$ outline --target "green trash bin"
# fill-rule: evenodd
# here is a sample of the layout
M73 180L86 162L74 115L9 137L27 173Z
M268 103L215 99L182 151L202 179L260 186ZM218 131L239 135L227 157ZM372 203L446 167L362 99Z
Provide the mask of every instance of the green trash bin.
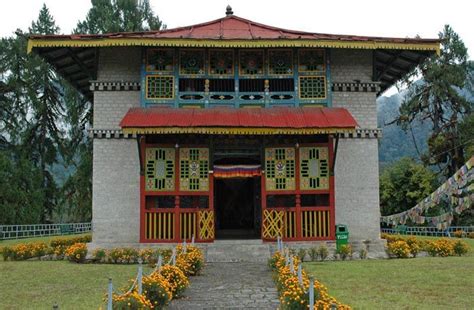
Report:
M346 225L342 225L338 224L340 225L336 225L336 249L339 250L342 245L346 245L348 244L349 234L348 229Z
M397 225L395 229L398 234L405 235L407 234L407 226L405 225Z

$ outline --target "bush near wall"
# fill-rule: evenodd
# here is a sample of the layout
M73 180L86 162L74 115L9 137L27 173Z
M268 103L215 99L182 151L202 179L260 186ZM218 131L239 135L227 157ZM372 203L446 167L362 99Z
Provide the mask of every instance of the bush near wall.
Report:
M276 283L280 301L281 309L286 310L292 309L290 310L308 309L309 305L309 279L304 269L302 272L302 279L303 285L300 285L297 274L291 272L290 267L285 265L285 256L280 252L276 252L269 261L269 265L273 272L273 278ZM326 287L318 281L314 280L315 309L335 309L342 310L351 309L350 306L342 304L328 294ZM298 257L292 255L294 269L297 270L300 263L301 263Z
M29 259L34 258L38 258L50 253L51 253L51 250L46 243L42 242L35 242L33 243L24 243L11 246L4 247L1 249L1 253L5 261L9 260L16 261Z
M435 256L444 257L457 255L459 256L467 254L470 249L468 244L461 240L455 239L442 238L435 240L422 240L415 237L416 236L403 237L399 235L392 235L382 234L382 238L387 239L387 250L390 255L399 258L407 258L411 256L416 257L420 251L426 251L431 256Z

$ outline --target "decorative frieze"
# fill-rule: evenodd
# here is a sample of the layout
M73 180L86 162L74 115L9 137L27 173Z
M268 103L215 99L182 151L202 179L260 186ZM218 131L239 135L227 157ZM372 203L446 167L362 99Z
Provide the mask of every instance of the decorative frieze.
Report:
M360 83L354 82L333 82L332 85L332 91L335 92L376 92L376 93L380 92L380 83L378 82L364 82Z
M140 89L140 82L138 81L91 81L90 84L90 90L93 91L139 91Z
M119 129L93 129L89 130L89 137L96 139L136 139L137 135L135 134L123 133L123 131Z
M342 138L357 138L362 139L360 138L378 139L382 138L382 129L378 128L374 129L364 129L360 128L355 130L355 132L349 132L340 134L341 139Z

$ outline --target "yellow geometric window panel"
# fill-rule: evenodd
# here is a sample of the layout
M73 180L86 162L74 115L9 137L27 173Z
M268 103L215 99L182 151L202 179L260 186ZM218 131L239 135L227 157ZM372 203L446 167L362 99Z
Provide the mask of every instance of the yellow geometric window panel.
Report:
M295 148L265 148L265 170L266 190L295 190Z
M180 167L180 191L209 191L209 179L208 175L209 169L209 148L181 148L179 153Z
M326 99L326 81L324 76L299 76L299 84L300 90L299 95L300 99Z
M146 78L146 99L174 99L174 77L170 76L148 75Z
M299 151L300 157L300 189L302 190L329 189L329 164L328 147L300 147Z
M175 188L175 150L172 148L146 148L145 179L145 189L148 191L173 191Z

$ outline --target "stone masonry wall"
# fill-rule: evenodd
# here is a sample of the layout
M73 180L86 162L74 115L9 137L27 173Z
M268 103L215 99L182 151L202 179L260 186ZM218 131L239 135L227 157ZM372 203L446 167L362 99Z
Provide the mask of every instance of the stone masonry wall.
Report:
M93 239L93 243L97 245L105 244L116 245L137 244L139 240L140 181L138 152L136 139L94 139L93 146Z
M346 49L332 49L330 58L331 64L331 76L332 82L355 82L355 80L362 82L368 82L372 81L373 68L372 65L372 50Z
M94 139L93 146L93 247L99 246L103 247L124 246L136 246L139 242L140 179L138 151L136 139ZM141 54L141 48L100 48L98 70L98 81L103 82L119 81L132 82L140 82ZM93 129L120 129L119 123L130 108L140 106L140 91L94 91L94 106Z
M335 167L335 188L336 224L347 224L351 241L368 239L375 240L380 239L379 216L380 218L379 203L378 139L352 139L340 138ZM347 83L372 82L372 51L366 50L340 50L331 50L331 72L332 82ZM367 129L377 129L377 121L376 92L333 92L333 107L342 107L348 109L357 121L360 128Z
M341 139L339 143L335 167L335 194L336 224L347 224L351 241L368 239L375 240L380 238L380 234L379 185L378 152L378 139Z

